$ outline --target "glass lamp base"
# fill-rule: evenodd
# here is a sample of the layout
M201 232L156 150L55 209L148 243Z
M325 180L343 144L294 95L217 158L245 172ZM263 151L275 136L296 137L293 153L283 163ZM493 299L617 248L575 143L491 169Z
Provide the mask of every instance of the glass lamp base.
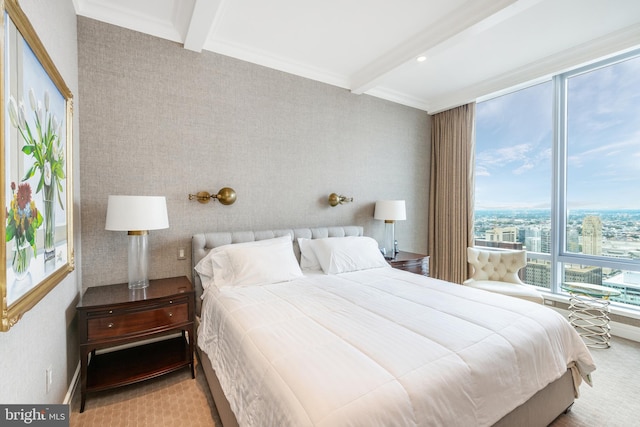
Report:
M385 259L395 259L395 246L394 241L395 243L394 230L394 221L389 220L385 220L385 231L383 243L384 244L383 251L382 251L384 255Z
M149 256L148 233L146 230L141 232L129 232L128 239L129 239L128 254L128 285L129 289L142 289L149 286L148 272L149 268Z

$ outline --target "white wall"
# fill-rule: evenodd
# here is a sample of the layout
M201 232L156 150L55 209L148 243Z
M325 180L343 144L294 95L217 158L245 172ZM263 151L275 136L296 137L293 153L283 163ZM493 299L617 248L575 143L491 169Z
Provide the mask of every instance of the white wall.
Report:
M75 316L75 307L78 297L78 279L81 262L79 205L78 130L78 103L77 29L75 11L71 0L20 0L20 4L66 83L73 93L75 110L73 124L74 143L75 203L74 221L76 258L77 269L48 294L15 325L8 332L0 333L0 402L5 404L18 403L62 403L78 362ZM45 372L50 366L53 373L53 387L46 394Z

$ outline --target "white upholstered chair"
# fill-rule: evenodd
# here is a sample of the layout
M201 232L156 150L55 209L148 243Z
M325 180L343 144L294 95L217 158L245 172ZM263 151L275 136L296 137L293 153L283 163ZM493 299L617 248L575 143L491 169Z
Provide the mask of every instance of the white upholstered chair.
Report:
M463 284L472 287L483 289L492 292L499 293L535 302L543 304L544 300L542 294L536 290L533 286L523 283L518 276L518 271L522 268L526 266L526 251L522 250L489 250L467 247L468 263L473 266L473 273L470 279L466 280Z

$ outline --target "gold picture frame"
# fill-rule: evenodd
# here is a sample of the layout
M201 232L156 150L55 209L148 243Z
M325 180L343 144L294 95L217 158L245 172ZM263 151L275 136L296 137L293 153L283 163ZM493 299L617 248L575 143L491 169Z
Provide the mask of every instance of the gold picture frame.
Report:
M0 97L3 107L0 122L0 162L2 169L0 176L0 198L4 201L5 214L0 237L5 243L0 250L0 259L2 266L0 331L7 331L74 269L73 232L72 132L72 95L25 14L16 0L0 0L2 12L0 42L0 64L4 75L0 83Z

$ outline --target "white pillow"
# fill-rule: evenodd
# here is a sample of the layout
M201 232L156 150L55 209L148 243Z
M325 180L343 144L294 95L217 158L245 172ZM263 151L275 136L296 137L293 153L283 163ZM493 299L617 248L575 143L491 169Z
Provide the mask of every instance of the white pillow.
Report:
M362 237L351 236L347 237L315 239L309 242L325 274L335 274L353 271L382 267L390 267L379 250L377 242L373 239L369 237Z
M235 244L228 244L211 249L198 263L194 268L200 276L203 287L205 289L214 282L214 277L228 277L230 273L229 268L229 262L227 254L228 248ZM257 242L253 242L240 243L234 245L255 245Z
M322 270L321 266L312 248L311 239L303 238L298 238L298 242L300 250L300 267L304 270Z
M267 284L291 280L303 276L294 254L291 239L288 235L278 238L220 246L211 250L207 256L200 261L196 267L196 271L211 272L213 280L207 283L207 287L212 283L218 288L229 286ZM206 283L203 279L203 288Z
M201 278L202 279L213 279L213 268L211 263L211 259L212 253L214 249L212 249L202 258L194 268Z

